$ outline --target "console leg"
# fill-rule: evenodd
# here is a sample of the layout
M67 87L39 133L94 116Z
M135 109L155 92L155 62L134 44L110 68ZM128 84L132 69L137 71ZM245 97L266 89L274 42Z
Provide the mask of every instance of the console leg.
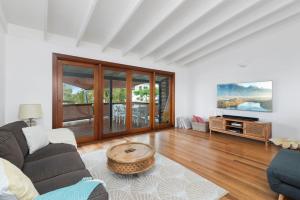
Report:
M268 147L268 142L270 141L265 141L265 146Z

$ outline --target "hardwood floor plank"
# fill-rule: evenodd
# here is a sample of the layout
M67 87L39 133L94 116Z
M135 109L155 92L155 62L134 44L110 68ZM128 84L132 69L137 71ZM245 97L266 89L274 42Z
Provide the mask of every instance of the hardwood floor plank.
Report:
M174 129L171 129L162 131L140 135L128 136L110 140L82 146L78 149L83 153L93 151L100 149L106 149L113 145L125 142L128 140L142 142L150 144L161 154L183 165L203 177L228 190L229 194L222 198L222 200L274 200L278 198L278 195L271 191L268 184L266 174L266 170L269 164L278 151L278 148L272 145L266 147L264 143L227 135L215 133L211 136L207 133L198 132L190 130Z

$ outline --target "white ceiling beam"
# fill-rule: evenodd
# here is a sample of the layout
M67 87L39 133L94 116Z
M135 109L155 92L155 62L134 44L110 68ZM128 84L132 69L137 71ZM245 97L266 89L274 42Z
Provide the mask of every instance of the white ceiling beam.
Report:
M105 51L105 50L115 38L125 26L132 17L141 6L144 1L145 0L137 0L135 5L130 9L129 10L125 17L123 18L121 22L117 27L116 29L104 43L102 47L102 52Z
M240 27L225 34L220 37L213 40L214 41L209 41L205 44L191 51L189 51L185 52L174 59L173 59L168 63L173 63L178 62L181 60L183 60L191 55L196 53L197 52L201 51L212 44L216 41L222 40L222 39L227 37L227 36L235 33L241 30L250 26L254 23L256 23L265 18L273 14L278 12L283 9L284 9L289 6L295 2L294 0L290 0L285 2L281 5L275 9L273 10L266 11L263 16L258 17L257 19L253 19L253 20L245 24L244 24ZM264 3L264 1L261 2ZM259 4L260 3L256 4L259 5ZM253 10L255 10L254 8Z
M185 31L186 29L190 27L195 23L202 18L207 14L217 7L224 3L224 0L217 0L214 5L207 9L204 13L199 13L201 14L194 19L188 23L184 26L180 28L170 36L168 37L164 40L152 48L150 49L141 56L140 59L142 59L150 55L165 44L170 41L181 33Z
M187 1L188 0L181 0L174 8L169 11L166 15L162 16L162 18L158 20L158 22L146 32L140 37L129 46L128 48L123 51L123 56L125 56L137 46L151 33L157 28L172 14L177 11L177 9Z
M92 16L97 5L98 1L99 0L92 0L89 6L88 12L87 13L85 17L84 16L83 24L81 26L75 42L75 46L78 47L82 39L82 38L85 33Z
M49 4L48 0L44 0L44 22L43 26L44 24L43 31L43 36L44 40L47 40L48 30L48 14Z
M5 33L9 32L7 30L7 21L5 16L4 13L1 3L0 1L0 25L4 33Z
M189 38L191 39L187 41L176 48L169 51L161 55L155 59L155 62L157 62L169 56L182 49L190 44L191 44L200 38L206 35L220 27L224 24L229 22L239 16L251 9L265 2L263 1L257 0L259 1L254 1L253 3L248 6L244 8L240 11L226 19L226 17L224 20L217 24L213 27L207 30L203 33L200 35L193 37L195 38ZM173 61L173 60L168 62L169 64L174 62Z
M182 65L186 65L192 63L205 57L216 52L229 46L244 39L248 38L256 34L264 31L268 29L269 28L273 27L288 20L295 17L299 17L300 15L300 5L298 8L298 11L291 12L286 16L272 22L268 24L263 27L248 33L242 36L237 38L209 51L204 53L200 55L198 55L181 63ZM232 34L239 33L237 32L241 31L249 26L251 26L249 25L246 27L244 27L240 29L234 33L228 34L227 37L232 36ZM295 3L295 1L287 5L280 9L281 10L289 6L294 3ZM276 12L273 12L261 18L266 18L270 16L271 14L275 14ZM250 25L254 25L261 20L264 20L262 19L258 20L257 20ZM223 39L227 39L224 37L214 42L213 43L216 43ZM211 44L210 44L206 46L212 45L212 42ZM278 12L279 10L276 11Z
M230 22L230 21L234 20L250 10L256 10L254 9L264 4L266 2L264 1L258 1L245 8L239 12L229 18L222 23L218 25L209 31L202 35L189 42L189 43L182 47L181 49L191 44L203 36L208 35L218 28L222 27L222 25L223 25ZM193 51L187 51L182 54L179 55L179 57L177 57L169 61L169 65L171 63L174 63L186 57L196 50L191 50ZM199 49L198 47L197 49ZM180 50L179 48L178 50Z

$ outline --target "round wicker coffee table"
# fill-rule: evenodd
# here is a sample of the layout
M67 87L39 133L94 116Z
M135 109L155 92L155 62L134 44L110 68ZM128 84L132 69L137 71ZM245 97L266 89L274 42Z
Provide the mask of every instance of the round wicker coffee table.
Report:
M108 162L107 160L107 165L110 170L116 173L125 175L128 174L135 174L143 172L148 170L153 166L155 162L155 158L154 157L155 151L153 147L147 144L135 142L128 142L126 143L117 145L112 147L108 149L107 154Z

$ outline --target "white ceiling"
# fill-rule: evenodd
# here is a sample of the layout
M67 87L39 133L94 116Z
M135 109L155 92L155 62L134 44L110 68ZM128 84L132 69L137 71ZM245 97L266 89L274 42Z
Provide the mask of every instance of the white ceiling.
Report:
M109 47L121 50L125 56L129 53L133 53L142 59L150 57L157 61L164 61L168 63L178 63L184 65L190 64L227 46L282 22L300 16L300 0L0 0L0 7L4 11L0 16L0 24L10 23L44 31L45 35L52 33L74 38L77 47L82 42L90 42L99 45L103 52Z

